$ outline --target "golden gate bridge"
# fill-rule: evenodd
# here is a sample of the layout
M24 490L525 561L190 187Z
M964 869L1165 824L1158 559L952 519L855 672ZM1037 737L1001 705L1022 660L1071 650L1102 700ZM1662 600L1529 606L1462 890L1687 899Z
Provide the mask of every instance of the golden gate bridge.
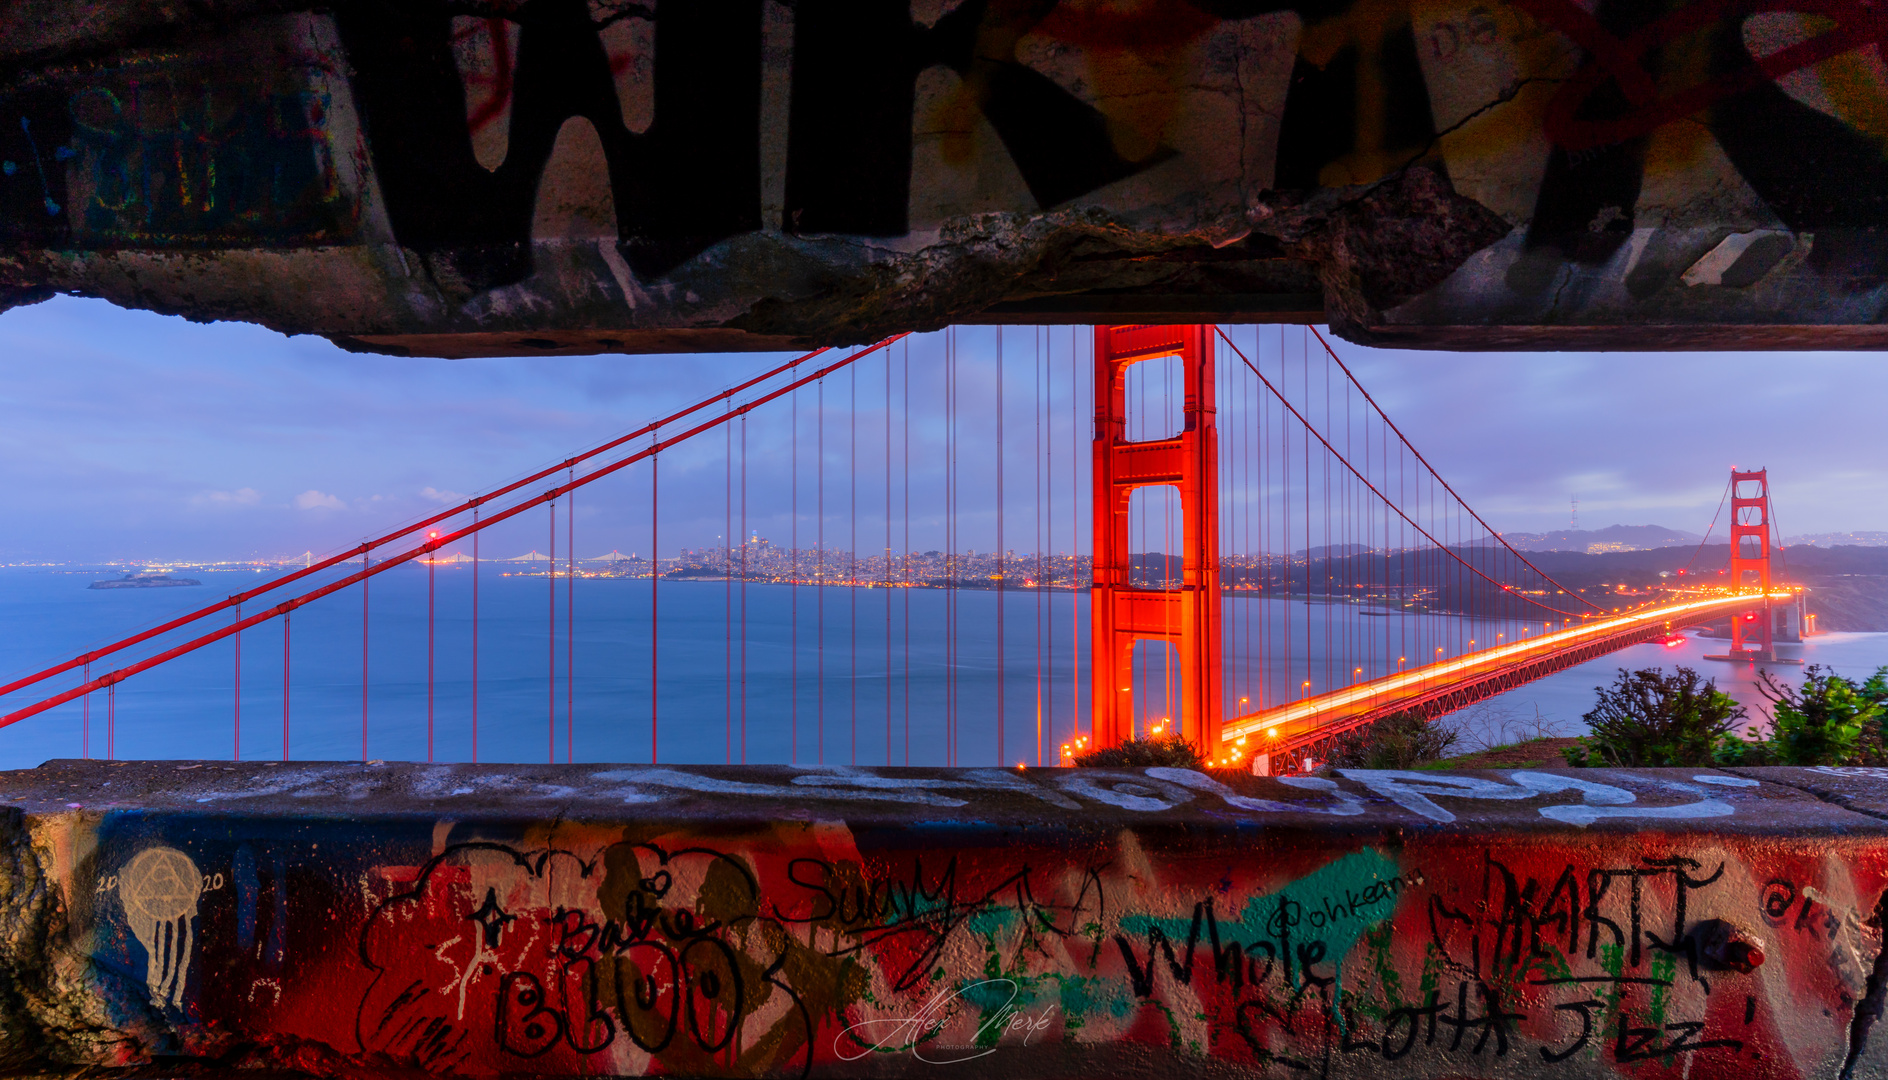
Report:
M943 683L921 685L945 720L916 753L946 764L1059 764L1078 751L1154 734L1180 734L1217 766L1278 773L1305 767L1335 736L1398 711L1434 718L1548 674L1701 623L1732 617L1731 659L1773 659L1771 605L1794 599L1770 581L1774 532L1766 473L1733 471L1729 576L1611 609L1554 580L1465 502L1314 328L1132 325L1034 329L1030 349L965 350L956 329L932 336L930 354L903 333L855 350L813 350L571 457L200 608L0 685L0 727L76 709L90 757L94 707L102 711L105 757L116 757L120 685L164 665L229 663L231 757L243 757L244 658L272 665L279 635L281 757L293 746L296 614L311 605L359 604L360 760L370 760L374 727L374 579L404 566L425 568L425 760L434 760L440 724L470 727L470 760L480 760L480 580L491 571L481 538L542 514L544 598L541 717L546 759L577 761L579 573L577 495L643 504L650 558L616 556L614 570L647 578L647 760L664 761L664 598L690 579L724 583L722 710L727 762L748 762L749 722L787 726L790 760L862 764L860 722L884 724L884 764L913 762L912 593L942 589ZM698 501L719 480L724 511L718 543L662 558L664 477ZM749 650L786 645L792 657L786 708L750 693ZM966 618L991 619L995 638L993 702L967 697L963 673L993 661L965 655ZM463 633L437 618L436 573L442 565L471 569L471 615ZM786 585L791 615L785 628L749 619L749 585ZM470 662L470 700L441 709L436 664L442 653ZM668 723L710 724L698 692L666 703ZM993 744L966 745L964 718L992 711ZM959 600L972 591L995 591L994 612L968 613ZM1011 634L1033 637L1035 664L1014 665ZM861 671L878 686L879 707L861 716ZM786 530L784 546L758 537L759 523ZM861 601L881 625L861 639ZM750 466L765 460L771 480L750 481ZM1015 614L1014 595L1029 595L1034 609ZM917 527L940 547L916 551ZM973 537L994 536L994 550L975 551ZM828 691L843 669L846 701ZM499 719L524 720L510 698Z

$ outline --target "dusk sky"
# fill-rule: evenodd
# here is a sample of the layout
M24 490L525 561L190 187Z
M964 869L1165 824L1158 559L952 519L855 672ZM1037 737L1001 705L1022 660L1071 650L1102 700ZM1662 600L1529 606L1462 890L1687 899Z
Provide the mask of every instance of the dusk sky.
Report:
M604 440L779 361L770 354L462 360L404 359L348 353L317 337L288 337L244 323L203 324L64 297L0 314L0 480L9 509L0 528L0 561L182 560L321 553ZM1888 397L1888 364L1860 353L1464 354L1371 350L1336 341L1362 381L1446 478L1498 528L1520 532L1563 528L1577 496L1582 527L1649 523L1701 533L1718 501L1729 466L1768 467L1785 533L1888 529L1888 456L1881 451L1881 402ZM665 556L672 544L709 544L722 527L725 489L718 456L696 476L664 476ZM637 496L627 489L579 502L580 555L636 544ZM750 484L766 483L769 434L758 416L750 434ZM540 528L492 539L492 555L543 545ZM935 334L910 347L914 373L941 355ZM994 348L994 329L962 330L959 351ZM1011 356L1027 356L1032 330L1012 327L1004 339ZM1055 329L1051 366L1066 371L1069 328ZM880 392L882 375L862 374L858 390L869 403ZM876 464L877 413L860 460ZM914 470L931 459L915 449Z

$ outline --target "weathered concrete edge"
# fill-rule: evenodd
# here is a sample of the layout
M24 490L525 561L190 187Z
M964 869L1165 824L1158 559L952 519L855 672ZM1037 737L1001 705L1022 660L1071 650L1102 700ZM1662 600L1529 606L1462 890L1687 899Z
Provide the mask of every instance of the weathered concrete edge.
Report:
M83 862L56 869L59 838L107 819L279 824L285 820L344 820L359 824L449 820L470 824L518 821L645 823L711 837L720 822L731 833L780 817L843 822L859 833L911 832L913 846L986 846L1032 827L1071 833L1132 830L1150 840L1187 833L1194 844L1244 841L1266 832L1273 845L1328 841L1335 855L1377 834L1394 847L1400 835L1474 842L1477 834L1501 837L1510 848L1549 839L1635 834L1688 848L1727 839L1795 838L1802 849L1824 836L1871 844L1888 833L1888 817L1867 800L1888 800L1888 770L1496 770L1472 772L1346 771L1311 787L1241 776L1184 778L1165 770L998 770L565 766L477 766L54 762L41 769L0 774L0 930L7 996L0 999L0 1070L12 1075L47 1061L99 1061L98 1051L150 1026L144 1046L161 1044L163 1018L109 1015L82 956L42 946L66 938L68 888L103 870ZM1888 979L1888 957L1876 948L1859 957L1868 970L1867 988L1847 1023L1845 1077L1871 1053ZM833 789L987 796L987 804L956 807L837 797ZM516 780L517 800L453 798L451 784L480 777ZM142 777L145 790L100 803L72 799L70 785L105 776L121 791ZM1194 796L1164 809L1094 802L1092 790L1158 803L1178 787ZM593 778L600 772L622 774L595 783L592 791L531 792L545 778ZM277 791L253 799L231 798L225 777L274 779ZM214 1061L178 1068L168 1064L108 1075L221 1075ZM382 790L338 806L321 792L364 778ZM650 782L658 771L750 789L678 788ZM1331 814L1331 792L1347 791L1363 808L1355 814ZM798 779L810 805L779 805L779 788ZM1664 813L1721 801L1733 812L1711 816ZM1073 795L1074 812L1029 791L1029 786ZM684 792L672 801L624 801L628 787L640 794ZM1260 800L1270 794L1278 808L1239 807L1231 799ZM1454 815L1444 822L1423 811L1424 803ZM1087 789L1056 786L1059 780L1104 785ZM1580 824L1579 813L1614 812ZM1877 929L1884 903L1873 896Z
M1796 837L1816 830L1873 836L1888 834L1888 770L1828 776L1802 769L1534 769L1459 771L1340 770L1318 777L1261 778L1230 770L1207 773L1157 768L1090 769L904 768L831 766L497 765L328 762L114 762L54 760L36 769L0 773L0 805L38 821L128 813L356 821L443 817L461 821L546 820L599 823L672 821L695 828L721 821L732 827L755 822L839 820L858 828L991 827L1087 831L1172 825L1193 829L1280 829L1341 835L1395 828L1458 832L1491 829L1537 834L1616 830ZM1831 784L1838 778L1858 788L1846 794Z

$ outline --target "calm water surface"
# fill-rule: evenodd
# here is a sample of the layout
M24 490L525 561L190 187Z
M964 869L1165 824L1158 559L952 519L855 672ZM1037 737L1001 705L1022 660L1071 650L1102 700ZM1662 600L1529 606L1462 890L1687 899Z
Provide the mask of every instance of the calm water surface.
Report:
M566 581L557 585L555 684L547 684L549 598L544 577L505 577L488 568L480 578L477 756L482 761L651 761L677 762L994 763L1037 762L1038 743L1047 763L1087 709L1086 599L1069 593L1014 592L999 594L941 590L846 589L680 582L663 583L652 719L648 580L580 578L575 584L574 649L567 643ZM279 621L243 634L239 716L235 646L227 640L125 682L115 694L112 749L119 757L276 759L284 755L283 634ZM87 584L110 573L0 569L0 674L10 679L207 603L260 579L252 572L192 572L203 588L88 590ZM1240 598L1228 602L1228 694L1263 701L1310 678L1320 690L1350 662L1379 670L1404 643L1357 609ZM286 727L289 756L298 759L359 759L362 753L362 611L358 587L295 612L291 623ZM367 650L366 753L371 758L423 760L428 756L426 571L412 566L374 578ZM1636 646L1489 700L1462 716L1473 740L1498 741L1535 734L1581 734L1594 689L1621 667L1688 665L1715 679L1760 718L1765 712L1752 667L1702 659L1727 643L1694 637L1681 647ZM431 751L435 761L473 758L471 574L442 568L436 579ZM100 692L92 696L89 727L77 701L0 730L0 768L28 767L51 758L106 754L107 700ZM1888 661L1888 634L1831 634L1780 651L1861 678ZM1138 657L1139 712L1148 724L1170 711L1157 653ZM1465 641L1489 633L1489 624L1440 619L1430 630ZM739 631L744 591L748 632L744 662ZM1801 667L1778 669L1793 682Z

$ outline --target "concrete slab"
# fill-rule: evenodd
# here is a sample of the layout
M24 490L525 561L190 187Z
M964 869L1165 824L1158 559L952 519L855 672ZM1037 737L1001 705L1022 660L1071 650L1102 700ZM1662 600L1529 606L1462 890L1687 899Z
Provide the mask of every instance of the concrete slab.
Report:
M1768 784L1790 786L1828 803L1858 813L1888 821L1888 768L1820 766L1804 768L1781 767L1733 769L1726 772L1762 780Z
M499 356L778 348L853 343L954 322L1323 321L1352 340L1410 348L1882 348L1888 176L1875 132L1878 82L1821 78L1815 65L1852 44L1834 29L1808 40L1789 12L1690 8L1682 32L1710 40L1716 77L1667 102L1642 89L1618 118L1589 120L1595 55L1639 86L1667 43L1650 31L1613 38L1575 3L1185 5L1176 17L1158 5L929 3L859 12L838 0L708 0L672 5L554 0L441 8L423 4L333 5L291 0L21 0L0 6L0 310L68 291L197 319L241 319L386 355Z
M1283 780L1166 769L1038 770L58 761L0 779L0 1069L148 1069L169 1062L193 1076L251 1067L321 1075L909 1076L952 1064L999 1076L1569 1076L1796 1077L1882 1074L1882 924L1888 857L1888 776L1791 770L1365 771Z

